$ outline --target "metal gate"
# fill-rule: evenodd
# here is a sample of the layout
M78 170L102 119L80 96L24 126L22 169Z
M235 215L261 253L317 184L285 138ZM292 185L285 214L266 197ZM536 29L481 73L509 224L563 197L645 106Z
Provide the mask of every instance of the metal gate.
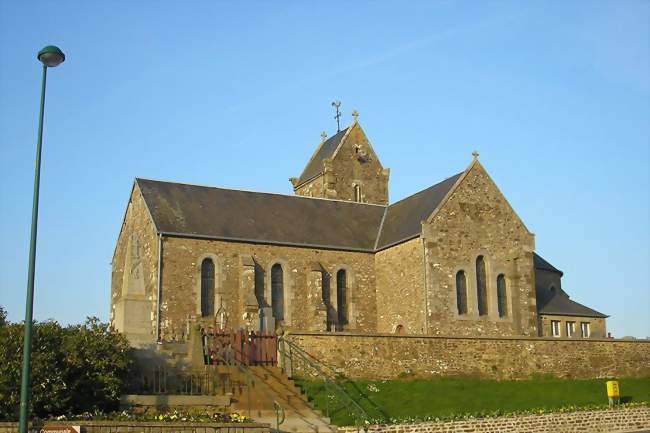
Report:
M209 328L202 329L203 350L205 365L222 365L241 364L249 366L262 365L277 365L277 336L269 333L242 330L236 331L220 330Z

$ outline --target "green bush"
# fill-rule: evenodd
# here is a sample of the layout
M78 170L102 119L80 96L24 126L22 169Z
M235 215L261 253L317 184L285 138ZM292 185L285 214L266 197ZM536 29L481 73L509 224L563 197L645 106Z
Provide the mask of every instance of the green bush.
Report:
M65 414L71 415L97 411L107 412L118 408L120 396L126 388L133 363L128 341L123 336L95 317L87 319L83 325L72 325L64 327L54 321L34 322L32 345L30 415L43 418ZM0 324L0 420L17 420L20 399L20 386L24 324L6 322L2 309Z

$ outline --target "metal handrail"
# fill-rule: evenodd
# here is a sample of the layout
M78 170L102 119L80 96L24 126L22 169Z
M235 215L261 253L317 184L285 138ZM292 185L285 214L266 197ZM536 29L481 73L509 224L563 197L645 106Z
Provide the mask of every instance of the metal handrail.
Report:
M239 361L234 356L232 360L227 360L222 356L215 352L217 359L222 362L224 366L236 366L238 370L244 374L246 378L248 413L248 417L252 419L251 412L251 397L250 393L252 385L255 383L257 378L252 373L247 365ZM265 390L263 386L256 387L269 399L273 402L274 409L276 412L276 430L280 431L279 427L285 420L284 409L269 392ZM206 343L205 334L202 333L201 339L204 358L206 365L209 358L209 347L206 347ZM280 412L282 414L282 418L280 421Z
M356 417L353 413L357 426L370 419L370 417L366 410L342 387L329 375L322 370L330 370L334 377L337 378L343 376L332 368L323 364L314 357L306 352L298 345L284 338L284 336L279 336L278 349L282 357L288 356L290 361L293 362L293 351L301 358L301 360L316 371L318 375L329 389L333 389L343 396L356 410ZM288 354L284 347L285 343L290 349ZM282 368L286 369L286 363L283 358Z
M327 374L322 370L329 370L330 374L335 378L343 378L343 375L335 370L335 369L323 363L315 357L307 352L295 343L291 341L285 339L284 336L280 336L279 341L285 342L293 349L299 352L301 356L305 358L314 365L318 369L320 373L324 375Z

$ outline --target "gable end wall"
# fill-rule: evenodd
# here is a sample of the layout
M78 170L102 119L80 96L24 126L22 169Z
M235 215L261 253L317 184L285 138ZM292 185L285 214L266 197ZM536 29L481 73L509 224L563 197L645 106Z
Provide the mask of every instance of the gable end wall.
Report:
M425 239L427 283L429 306L428 332L437 335L499 336L537 335L537 326L533 262L534 238L528 231L480 164L474 162L444 204L423 227L423 235ZM477 304L476 260L479 255L485 256L487 272L488 315L479 316ZM466 274L468 314L458 315L456 299L456 273L462 269ZM497 310L496 281L499 274L506 275L507 299L507 316L500 319Z
M112 263L111 286L111 300L110 323L118 330L124 333L133 345L151 343L155 341L156 315L157 304L158 242L157 233L151 219L138 185L135 183L130 197L122 227L118 238ZM134 235L139 245L138 253L134 253ZM136 279L140 280L137 284L133 283Z
M357 124L352 126L337 151L333 156L331 162L325 161L325 191L326 197L355 201L353 184L361 185L362 202L383 205L388 205L388 170L384 170L368 139L360 126ZM361 162L357 159L356 146L368 154L369 159L365 162Z

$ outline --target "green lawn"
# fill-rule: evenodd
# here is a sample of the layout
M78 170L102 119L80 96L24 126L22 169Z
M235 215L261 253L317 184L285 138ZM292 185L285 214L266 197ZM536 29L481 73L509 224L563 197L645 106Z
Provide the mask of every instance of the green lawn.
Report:
M470 413L516 412L537 409L557 409L569 406L589 406L607 403L605 380L572 380L542 378L522 381L496 381L469 379L394 380L386 381L360 381L344 383L344 388L358 400L372 419L399 419L438 417L445 418ZM327 391L322 382L296 380L318 409L329 415L333 423L339 425L351 425L355 422L349 408L354 405L335 393ZM636 379L619 379L622 402L650 402L650 378Z

